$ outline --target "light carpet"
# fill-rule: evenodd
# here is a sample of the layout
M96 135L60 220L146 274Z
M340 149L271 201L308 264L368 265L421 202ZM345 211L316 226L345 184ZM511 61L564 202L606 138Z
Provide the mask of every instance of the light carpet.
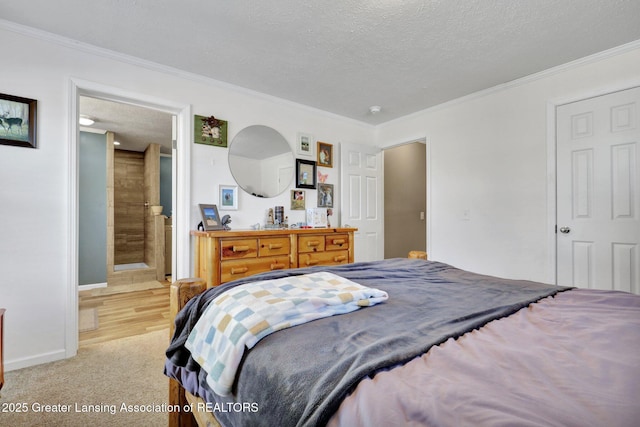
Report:
M166 426L168 421L168 378L163 375L164 353L169 341L169 333L167 329L88 346L80 348L77 357L5 373L5 383L0 395L0 425L17 426Z

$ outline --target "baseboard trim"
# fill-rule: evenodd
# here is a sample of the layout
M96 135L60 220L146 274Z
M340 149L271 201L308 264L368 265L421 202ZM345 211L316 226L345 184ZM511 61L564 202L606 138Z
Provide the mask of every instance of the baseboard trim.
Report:
M67 358L64 348L56 351L19 359L5 361L4 367L6 372L34 366L42 364L56 361L61 360Z
M103 282L105 283L98 283L82 285L79 285L78 288L79 291L83 291L95 289L99 288L103 288L107 287L107 282Z

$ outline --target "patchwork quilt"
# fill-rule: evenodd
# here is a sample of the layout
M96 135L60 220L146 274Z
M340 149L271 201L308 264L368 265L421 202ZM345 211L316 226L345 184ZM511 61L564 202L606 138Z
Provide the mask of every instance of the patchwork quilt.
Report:
M214 299L195 326L185 344L198 364L207 372L207 382L214 392L222 396L231 394L236 372L246 348L250 349L265 336L277 331L325 317L352 312L362 307L371 306L386 300L389 295L385 292L374 288L366 287L335 274L327 272L315 273L245 284L231 289Z

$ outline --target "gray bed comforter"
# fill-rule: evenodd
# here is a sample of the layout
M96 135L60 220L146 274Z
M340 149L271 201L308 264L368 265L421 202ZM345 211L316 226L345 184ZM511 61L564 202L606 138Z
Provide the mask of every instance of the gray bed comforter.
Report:
M348 393L353 390L361 379L410 360L450 338L456 338L495 319L510 315L533 302L567 289L528 281L509 280L467 272L439 262L408 259L393 259L376 262L289 270L262 274L213 288L191 300L176 319L176 333L166 353L165 375L178 380L187 391L208 401L219 403L214 408L216 418L225 426L310 426L325 425ZM386 291L390 295L387 302L346 314L318 320L269 335L245 355L237 376L233 396L223 398L212 393L206 385L205 376L183 345L198 317L212 299L226 290L250 280L262 280L309 273L315 271L329 271L361 284Z

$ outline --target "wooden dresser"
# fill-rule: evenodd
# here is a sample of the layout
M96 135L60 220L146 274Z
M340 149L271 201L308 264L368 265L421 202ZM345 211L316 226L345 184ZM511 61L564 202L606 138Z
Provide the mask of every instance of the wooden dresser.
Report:
M191 233L196 239L195 245L194 270L196 276L205 280L208 288L237 279L268 271L320 265L332 265L354 263L354 236L355 228L327 228L322 229L233 230L225 231L192 231Z

